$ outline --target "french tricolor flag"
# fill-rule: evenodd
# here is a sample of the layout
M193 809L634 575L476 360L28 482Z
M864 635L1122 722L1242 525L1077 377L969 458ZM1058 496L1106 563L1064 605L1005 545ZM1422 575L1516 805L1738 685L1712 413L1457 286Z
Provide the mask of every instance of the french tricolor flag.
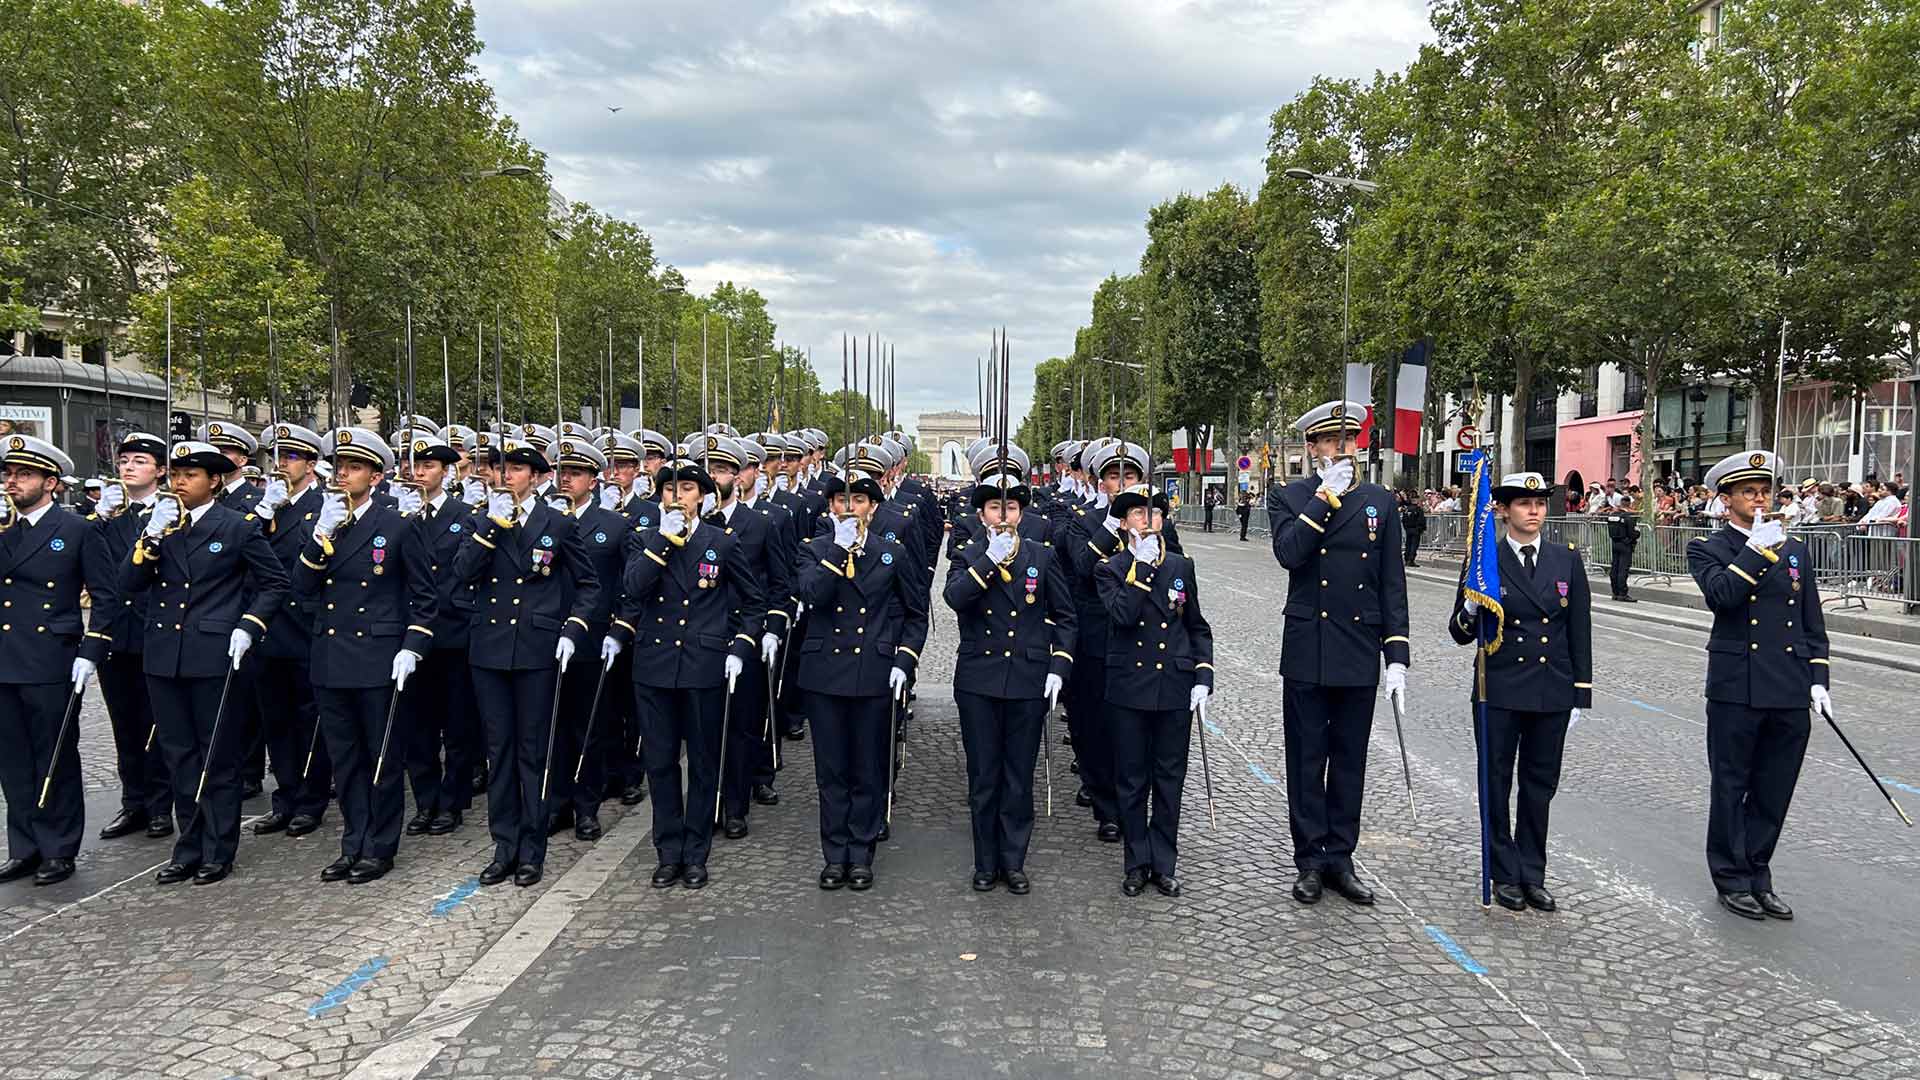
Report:
M1430 340L1423 338L1403 351L1397 377L1394 407L1394 431L1393 446L1397 452L1417 455L1421 452L1420 431L1426 400L1427 363L1430 351Z

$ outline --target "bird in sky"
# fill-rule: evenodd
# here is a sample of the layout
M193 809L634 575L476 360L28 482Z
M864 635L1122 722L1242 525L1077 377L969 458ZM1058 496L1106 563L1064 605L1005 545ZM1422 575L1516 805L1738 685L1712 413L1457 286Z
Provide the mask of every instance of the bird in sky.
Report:
M607 108L610 113L617 113L623 109L623 106L608 106Z

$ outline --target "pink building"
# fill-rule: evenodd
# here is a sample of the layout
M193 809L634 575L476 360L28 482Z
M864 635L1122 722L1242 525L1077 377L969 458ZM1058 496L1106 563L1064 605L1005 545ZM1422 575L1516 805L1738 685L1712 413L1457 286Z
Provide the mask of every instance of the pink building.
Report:
M1641 458L1634 444L1633 429L1643 415L1641 409L1586 418L1562 421L1559 425L1555 464L1556 480L1564 480L1569 471L1578 471L1587 484L1614 479L1624 482L1637 482Z

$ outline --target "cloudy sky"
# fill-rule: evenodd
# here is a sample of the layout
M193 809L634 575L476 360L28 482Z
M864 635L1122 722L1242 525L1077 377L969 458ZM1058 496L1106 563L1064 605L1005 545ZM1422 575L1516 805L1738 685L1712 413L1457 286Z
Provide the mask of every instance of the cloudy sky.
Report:
M886 335L899 355L898 406L905 422L924 410L974 407L976 358L986 351L990 326L1007 325L1012 338L1015 423L1030 397L1032 364L1068 351L1100 279L1136 269L1148 207L1183 190L1206 191L1228 180L1255 191L1261 181L1268 116L1317 74L1361 75L1406 64L1429 33L1421 0L1241 0L970 3L905 0L784 0L662 4L615 0L475 0L486 49L480 66L529 139L547 154L560 192L643 226L700 292L729 279L765 294L785 343L811 348L824 376L843 331Z

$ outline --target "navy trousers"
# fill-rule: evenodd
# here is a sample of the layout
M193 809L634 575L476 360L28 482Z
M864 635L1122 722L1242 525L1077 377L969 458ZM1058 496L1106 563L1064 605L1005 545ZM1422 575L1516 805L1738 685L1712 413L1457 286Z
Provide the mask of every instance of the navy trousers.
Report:
M0 684L0 771L0 791L5 794L9 858L73 859L78 853L84 826L84 786L78 749L79 720L77 715L56 748L55 742L72 695L71 683ZM37 807L50 767L53 775L45 809Z
M712 844L724 710L725 687L668 689L635 684L636 704L642 716L644 748L653 807L653 839L661 865L706 865ZM679 762L683 745L687 761L684 787Z
M116 752L116 767L121 789L121 807L126 810L145 813L153 820L165 819L170 810L171 798L168 776L157 736L142 656L139 652L117 653L110 654L99 667L96 679L108 711Z
M886 696L858 697L809 692L804 695L805 714L812 726L823 857L826 863L871 866L880 829L885 824L889 758L889 711L892 699Z
M1177 863L1177 842L1183 788L1188 764L1191 714L1185 710L1142 710L1109 705L1116 756L1116 785L1119 821L1125 848L1126 871L1145 870L1164 877L1174 876Z
M556 690L557 667L514 670L474 667L470 668L489 762L488 813L495 860L510 866L543 864L547 846L548 810L542 795L543 773L547 764L548 729Z
M771 745L767 737L768 705L767 668L757 659L748 661L737 680L728 722L728 741L724 777L724 817L747 819L752 806L751 790L754 783L771 783L774 773Z
M1283 722L1288 805L1295 864L1297 871L1350 872L1358 837L1368 747L1377 686L1328 686L1283 678Z
M228 693L226 718L215 728L224 679L220 676L197 678L148 676L149 695L158 727L157 738L170 779L173 814L178 828L171 860L187 867L232 863L238 850L241 796L239 767L246 751L235 689ZM194 802L204 761L208 773L205 788L197 814Z
M1805 755L1811 728L1809 709L1763 710L1709 700L1706 704L1708 761L1711 775L1710 806L1706 842L1707 861L1717 889L1723 892L1773 891L1770 862L1780 836Z
M1044 698L1002 699L956 690L955 694L965 755L975 872L988 873L1023 870L1034 824L1034 773L1047 703Z
M261 676L255 686L264 723L268 758L276 783L271 802L273 812L284 816L309 815L317 819L325 814L332 782L331 758L323 737L319 737L319 715L307 663L291 659L263 658Z
M616 672L605 671L600 664L589 661L571 665L561 682L562 704L549 790L549 816L557 816L571 810L577 819L597 817L604 797L608 762L617 741L619 718L614 715L613 700L627 697L626 688L632 684L616 682ZM597 689L600 697L597 705L593 702Z
M405 765L417 810L429 812L465 811L471 806L473 773L484 752L465 649L433 649L424 657L409 682L403 709L407 711Z
M1550 803L1557 789L1570 712L1531 712L1488 707L1486 720L1491 847L1490 870L1494 881L1507 884L1543 886Z
M1115 787L1113 727L1106 695L1106 666L1103 657L1083 656L1076 659L1068 682L1069 702L1069 724L1081 782L1092 799L1094 818L1102 824L1118 821Z

